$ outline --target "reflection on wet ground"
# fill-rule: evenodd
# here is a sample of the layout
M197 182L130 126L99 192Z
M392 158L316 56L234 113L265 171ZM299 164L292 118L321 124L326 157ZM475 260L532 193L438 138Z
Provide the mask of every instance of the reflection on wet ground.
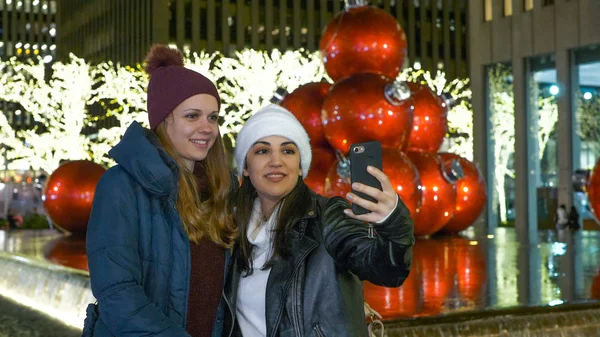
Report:
M8 254L26 259L30 262L40 264L48 264L48 262L57 265L75 269L79 272L88 270L84 236L78 236L64 235L54 230L15 230L10 232L0 231L0 254Z
M514 229L500 228L492 235L481 239L468 234L461 236L437 237L429 239L418 239L414 247L412 273L401 288L383 288L364 282L365 300L386 319L396 319L435 316L461 312L471 312L518 307L541 306L554 306L565 303L581 303L600 299L600 231L565 233L561 239L552 231L540 231L537 245L519 245ZM84 238L64 236L54 231L22 231L6 232L0 231L0 254L10 254L40 264L50 263L69 267L64 269L79 273L87 273Z
M387 319L432 316L451 313L528 306L553 306L565 303L579 303L600 299L600 232L593 231L566 233L560 242L555 232L549 231L540 232L538 244L533 246L521 245L516 242L515 230L500 227L494 235L482 239L467 236L441 237L417 240L413 253L413 268L403 287L394 289L375 286L365 281L365 299Z

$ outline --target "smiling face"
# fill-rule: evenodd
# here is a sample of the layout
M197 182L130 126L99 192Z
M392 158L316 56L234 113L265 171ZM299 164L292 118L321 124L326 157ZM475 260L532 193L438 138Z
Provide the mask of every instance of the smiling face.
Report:
M300 166L300 153L296 145L290 139L280 136L270 136L259 139L249 150L246 157L246 166L243 172L244 176L248 176L252 184L256 190L263 209L272 209L276 204L293 190L302 174Z
M178 105L165 121L167 134L173 144L175 150L184 162L186 166L189 170L193 170L195 162L204 160L215 141L218 135L218 119L219 115L217 99L213 96L206 94L198 94L187 99Z

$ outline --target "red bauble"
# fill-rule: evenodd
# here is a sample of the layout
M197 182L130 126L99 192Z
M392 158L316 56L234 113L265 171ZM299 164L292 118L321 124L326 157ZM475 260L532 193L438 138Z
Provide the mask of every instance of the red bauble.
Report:
M88 271L88 261L86 253L86 244L85 237L81 236L64 236L49 242L44 248L44 255L47 260L53 263L77 269Z
M440 147L447 132L447 115L448 109L444 98L439 96L432 91L429 87L414 83L408 83L414 104L414 116L412 130L410 134L408 149L410 151L416 151L437 152Z
M587 188L587 192L590 205L597 219L600 219L600 158L595 165L592 171Z
M452 217L454 213L456 205L456 194L455 185L448 181L444 176L442 172L442 160L435 154L424 152L409 152L408 156L416 167L419 173L421 181L422 202L420 210L413 216L414 224L414 232L415 236L429 235L438 231L447 224Z
M382 149L382 159L383 171L389 178L395 191L400 197L410 211L412 216L416 215L417 210L420 206L421 199L420 182L418 171L405 154L398 150L392 149ZM347 193L351 191L351 187L349 183L340 177L337 172L337 161L331 166L326 180L325 189L325 195L329 197L338 196L345 197Z
M44 196L44 207L47 213L54 223L65 230L72 232L84 232L86 231L95 191L96 186L105 169L101 166L90 161L79 160L65 163L55 170L50 176L46 185Z
M307 176L304 180L305 184L309 186L312 190L318 194L324 195L324 188L329 169L336 160L335 154L331 148L312 148L312 158L311 167Z
M332 84L324 82L317 82L313 83L309 83L299 87L291 93L285 96L280 105L292 112L304 127L309 135L310 143L313 147L322 147L329 146L325 137L321 117L321 108Z
M394 17L385 11L374 7L362 6L348 9L338 14L324 29L319 46L326 71L335 82L345 77L359 73L375 73L394 78L399 74L404 63L407 51L407 42L405 34L401 27Z
M420 188L421 183L419 174L417 168L403 152L393 149L382 149L383 171L389 178L395 191L400 197L409 210L413 218L417 211L421 205L422 194Z
M450 233L456 233L463 230L472 225L479 216L485 206L486 198L486 185L483 176L475 164L464 158L456 154L450 153L439 153L440 156L445 165L451 160L457 160L460 164L463 170L464 176L456 182L456 191L457 195L455 212L452 218L441 230L441 232Z
M358 74L334 84L322 107L323 113L323 123L327 140L332 147L346 154L352 144L365 141L377 140L381 142L382 146L387 148L404 149L408 143L413 117L413 107L411 99L400 101L388 98L385 94L386 87L394 84L391 79L375 74Z

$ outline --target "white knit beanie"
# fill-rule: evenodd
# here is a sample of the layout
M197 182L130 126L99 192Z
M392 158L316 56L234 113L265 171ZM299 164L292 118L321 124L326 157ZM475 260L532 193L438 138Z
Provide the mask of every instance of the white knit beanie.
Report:
M312 158L310 142L307 132L292 113L279 105L270 104L261 109L248 119L237 136L235 154L238 170L238 175L243 177L243 172L245 165L245 161L248 151L259 139L270 136L280 136L288 138L295 143L299 150L303 179L308 174Z

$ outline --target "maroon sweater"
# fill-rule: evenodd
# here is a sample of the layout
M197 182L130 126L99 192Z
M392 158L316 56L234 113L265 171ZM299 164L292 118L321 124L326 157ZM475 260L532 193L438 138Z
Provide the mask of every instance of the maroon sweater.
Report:
M221 297L224 279L225 257L225 248L222 248L205 237L197 244L190 242L191 270L188 303L187 331L193 337L211 337L216 317L216 313ZM207 197L208 188L208 180L201 166L197 164L195 168L194 173L198 179L198 184L203 198Z
M217 309L221 296L223 286L225 258L225 248L218 246L207 238L203 238L197 245L190 241L191 253L191 266L190 287L188 301L188 308L187 331L193 337L210 337L215 323Z

